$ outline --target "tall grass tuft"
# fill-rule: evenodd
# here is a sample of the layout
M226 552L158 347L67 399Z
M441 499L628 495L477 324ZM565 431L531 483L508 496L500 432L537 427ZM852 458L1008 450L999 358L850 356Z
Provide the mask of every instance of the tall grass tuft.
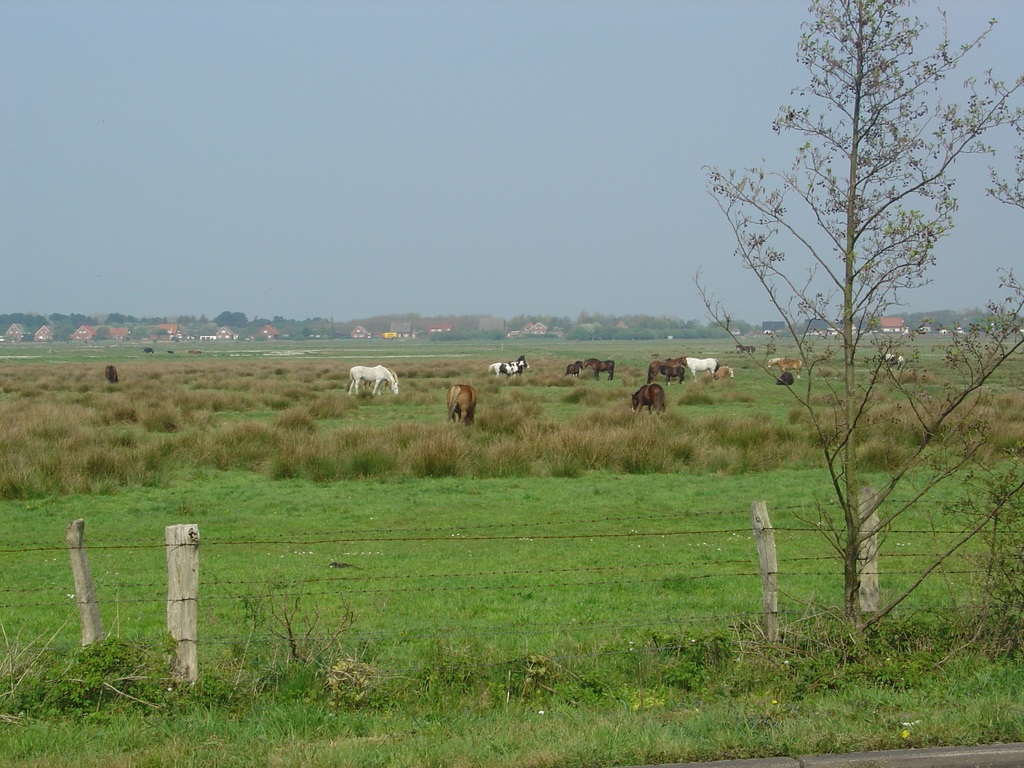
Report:
M410 445L408 450L403 456L403 467L412 475L418 477L450 477L468 473L472 466L470 457L472 450L466 430L454 425L447 426L431 435L426 435Z

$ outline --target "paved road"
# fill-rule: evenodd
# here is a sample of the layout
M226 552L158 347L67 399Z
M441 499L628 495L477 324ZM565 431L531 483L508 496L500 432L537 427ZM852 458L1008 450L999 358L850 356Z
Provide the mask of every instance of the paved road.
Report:
M918 749L913 749L829 755L804 756L796 758L774 758L720 761L701 763L677 763L658 766L633 766L629 768L1024 768L1024 743L985 746Z

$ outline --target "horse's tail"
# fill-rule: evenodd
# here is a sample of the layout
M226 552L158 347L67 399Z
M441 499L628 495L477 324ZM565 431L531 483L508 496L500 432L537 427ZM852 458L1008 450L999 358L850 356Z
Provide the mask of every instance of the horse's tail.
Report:
M659 412L663 412L665 409L665 394L663 389L659 388L654 391L654 409Z
M448 392L448 411L447 418L449 421L454 419L455 412L458 407L459 399L461 392L461 387L458 385L453 385Z
M655 375L654 369L649 365L647 380L646 384L650 384L653 382Z
M720 363L718 359L714 359L714 364L713 373L717 372L719 369L721 364Z

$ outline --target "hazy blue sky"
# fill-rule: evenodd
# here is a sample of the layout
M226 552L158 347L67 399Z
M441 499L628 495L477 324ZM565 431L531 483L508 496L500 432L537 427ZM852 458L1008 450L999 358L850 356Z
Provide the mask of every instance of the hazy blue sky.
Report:
M698 268L736 316L752 322L773 318L758 286L736 262L726 221L706 191L705 166L788 165L795 137L776 137L771 120L807 74L794 60L807 0L575 0L422 0L362 2L183 0L0 0L0 312L119 312L137 315L217 314L226 310L261 316L354 318L394 312L514 315L519 314L638 313L704 319L693 280ZM985 159L964 177L957 231L941 247L934 285L912 294L910 311L977 307L996 294L996 267L1020 265L1024 212L983 199ZM1024 71L1024 1L957 0L946 3L954 40L965 40L995 16L1001 24L963 73L993 68L1008 80ZM923 2L913 11L934 20L936 3Z

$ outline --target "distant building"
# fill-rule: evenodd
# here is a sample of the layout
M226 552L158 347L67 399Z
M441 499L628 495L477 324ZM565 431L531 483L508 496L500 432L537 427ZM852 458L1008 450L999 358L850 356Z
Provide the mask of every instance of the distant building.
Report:
M521 329L509 332L507 337L512 338L520 337L526 335L544 335L548 333L548 329L543 323L528 323Z
M155 332L150 335L150 339L166 338L178 340L186 339L186 335L182 331L179 324L159 324L156 328Z
M372 338L372 334L363 327L364 326L359 325L352 330L350 334L350 338L357 339L368 339Z
M787 327L785 321L763 321L761 331L765 334L775 334L786 331Z
M390 338L413 338L414 336L410 322L392 322L390 330L391 335Z
M222 326L217 331L215 335L215 340L235 340L238 338L238 334L234 333L228 326Z
M48 325L42 325L33 337L33 341L42 342L52 342L54 339L54 330Z
M88 325L81 325L69 338L73 341L94 341L97 335L97 334L94 328Z
M4 340L11 342L22 342L27 334L26 329L20 324L14 322L8 329L4 335Z
M891 317L887 318L881 318L880 323L880 328L883 333L903 333L907 330L901 317Z
M127 341L130 336L130 332L128 328L110 328L108 331L108 336L111 340L122 341Z
M821 319L810 319L806 321L805 333L810 334L827 335L836 331L828 321Z
M441 333L448 332L453 330L453 326L448 324L442 324L440 325L436 325L428 326L427 331L428 335L436 333Z
M264 325L255 334L256 338L277 339L281 337L281 332L272 325Z

